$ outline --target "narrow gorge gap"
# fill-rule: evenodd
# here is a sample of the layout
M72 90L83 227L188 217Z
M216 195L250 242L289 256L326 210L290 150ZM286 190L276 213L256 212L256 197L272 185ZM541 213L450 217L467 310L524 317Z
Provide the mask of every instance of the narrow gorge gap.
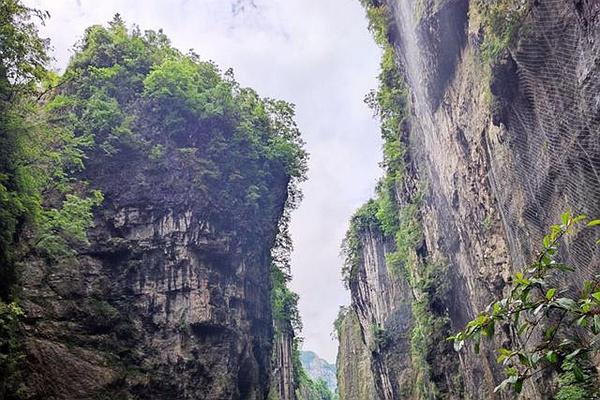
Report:
M600 354L600 3L594 0L292 0L104 1L0 0L0 399L205 399L210 400L597 399Z

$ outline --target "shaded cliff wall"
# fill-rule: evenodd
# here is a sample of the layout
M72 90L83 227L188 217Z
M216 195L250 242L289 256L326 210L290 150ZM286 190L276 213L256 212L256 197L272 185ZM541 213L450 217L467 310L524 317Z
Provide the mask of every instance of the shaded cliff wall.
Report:
M364 1L369 8L385 8L390 26L386 38L394 50L400 71L410 90L410 115L402 126L402 141L407 153L403 157L409 179L426 182L417 217L422 230L422 239L413 248L418 258L403 264L414 292L412 336L391 344L390 349L416 372L425 370L415 363L415 333L424 320L415 307L425 295L428 313L437 317L432 326L441 326L442 337L461 328L493 299L501 295L512 271L531 261L547 228L560 219L560 213L568 209L595 217L600 214L600 109L598 99L600 80L600 3L593 1L550 1L530 2L518 20L516 33L506 48L489 57L489 32L477 1L405 2L391 1ZM372 355L376 383L383 398L511 398L511 393L492 393L493 389L503 378L491 346L482 345L482 354L476 355L471 348L456 355L444 347L431 351L432 343L425 343L425 366L432 390L386 393L387 379L398 379L392 372L378 373L376 352ZM580 281L599 271L600 253L591 236L584 233L565 245L564 260L577 269L568 279ZM369 286L376 299L365 290L352 290L353 307L359 312L365 308L374 315L391 294L364 276L371 267L366 254L358 267L356 284ZM550 398L556 389L556 381L550 376L540 376L524 388L524 397L535 399ZM444 286L423 284L429 265L441 263ZM414 201L414 190L403 183L397 186L396 201L400 206ZM436 354L444 360L446 354L459 362L460 370L440 373L448 363L436 361ZM366 235L361 243L366 247L381 248L387 241L379 239L374 246ZM361 327L365 337L373 328L373 322L361 319ZM404 309L404 301L395 299L391 308ZM394 269L389 256L382 271ZM442 296L437 300L430 298L431 293ZM413 350L407 353L406 341Z
M174 50L162 32L128 30L118 16L106 27L96 26L89 28L66 73L71 77L52 97L48 108L57 127L73 130L77 137L87 141L84 171L78 175L79 182L104 193L104 202L93 211L94 226L88 232L88 242L70 242L67 254L53 255L39 248L21 263L20 300L24 312L22 332L26 386L21 397L35 399L228 399L265 400L270 386L273 328L271 300L273 263L288 254L280 246L287 231L285 214L297 195L293 182L302 175L304 155L290 104L260 98L253 90L239 87L231 72L222 75L215 65ZM57 191L47 202L61 202L61 194Z
M29 370L28 382L33 392L57 399L93 398L99 396L134 395L149 398L230 398L259 399L264 397L270 371L272 324L270 316L269 277L269 243L248 248L240 245L232 233L214 230L193 202L194 192L182 198L191 201L178 211L176 204L143 202L142 206L111 201L113 192L104 188L108 200L98 213L89 248L80 252L76 260L50 265L39 262L27 262L23 272L25 323L25 348Z

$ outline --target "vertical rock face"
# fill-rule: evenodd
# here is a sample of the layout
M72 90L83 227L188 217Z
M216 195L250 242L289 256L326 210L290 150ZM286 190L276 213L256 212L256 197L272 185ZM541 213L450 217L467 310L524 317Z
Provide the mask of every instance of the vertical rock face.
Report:
M291 326L277 328L274 341L273 358L272 393L269 399L273 398L279 400L296 400L295 392L296 384L294 380L294 366L293 362L294 340L294 335Z
M390 0L381 2L394 16L389 40L396 50L399 66L410 88L414 102L406 140L409 178L427 181L427 185L420 208L419 217L423 232L423 241L416 250L424 265L426 259L443 260L446 288L442 301L432 308L448 321L443 335L459 330L493 299L501 295L513 271L532 261L549 226L560 220L560 214L568 209L595 217L600 214L600 102L598 97L600 80L600 4L595 1L531 1L530 9L523 18L517 39L490 68L489 78L481 58L482 28L473 2L454 0L442 2L404 2ZM391 339L383 352L373 351L371 357L375 381L380 396L387 399L416 398L416 394L405 388L407 375L418 379L418 370L408 348L415 348L415 304L419 303L418 293L411 300L410 285L389 276L385 258L376 254L388 252L386 240L367 233L361 239L364 252L351 290L353 307L358 315L365 345L369 343L374 327L386 328L399 319L406 322L403 336ZM476 355L469 349L453 356L461 368L448 374L443 363L435 360L429 343L426 359L429 369L428 376L438 397L485 399L512 397L510 393L493 393L493 389L504 377L496 362L492 346L482 345L482 354ZM565 246L565 261L577 269L562 285L584 280L600 270L600 253L590 234L581 234ZM557 382L541 376L525 387L525 397L533 399L552 398ZM398 189L397 202L402 203L413 194L402 187ZM437 355L452 351L443 346L436 349ZM382 354L394 354L394 362L386 361ZM393 369L399 365L405 367L400 375ZM359 399L346 390L344 398ZM341 344L350 341L349 336L341 338ZM409 11L419 6L421 14Z
M154 176L133 161L125 168L110 164L111 174L90 170L106 197L105 204L96 213L96 223L90 235L91 246L81 250L76 259L66 260L57 265L48 265L40 261L27 263L23 275L24 308L27 316L25 331L25 345L32 389L37 396L59 399L126 398L130 396L159 399L264 399L268 388L270 369L272 326L270 303L270 250L277 230L274 222L269 236L250 241L238 236L235 230L217 226L202 208L203 196L192 188L180 193L171 183L186 187L187 173L172 165ZM272 219L276 222L285 202L286 180L273 188L278 194L278 204L273 206ZM144 179L147 186L140 189L139 179Z
M375 384L371 368L370 351L366 345L363 336L360 324L354 310L350 309L343 316L338 328L339 342L339 349L337 359L337 367L338 389L340 400L363 399L369 399L378 400Z
M382 399L393 399L395 394L400 392L400 387L410 385L413 375L410 369L410 356L405 357L410 352L409 341L412 318L411 304L412 300L412 293L407 281L403 276L391 277L388 271L385 258L386 253L390 250L391 244L385 240L381 232L375 227L371 226L363 232L361 237L362 247L361 265L357 272L356 277L351 284L350 289L356 315L361 326L366 327L363 331L364 343L372 353L372 367L378 392ZM398 358L398 354L405 355Z

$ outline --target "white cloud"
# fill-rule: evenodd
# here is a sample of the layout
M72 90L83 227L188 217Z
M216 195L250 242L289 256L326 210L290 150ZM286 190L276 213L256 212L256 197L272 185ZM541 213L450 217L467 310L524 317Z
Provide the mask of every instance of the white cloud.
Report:
M376 86L379 53L368 33L363 11L357 0L254 0L254 5L232 14L232 5L240 0L101 0L28 0L27 4L50 11L52 17L42 29L42 34L51 37L58 66L64 67L70 55L69 50L88 25L107 23L117 11L129 23L136 23L143 29L163 29L182 52L192 48L204 59L212 59L224 69L232 66L241 85L254 87L262 96L282 98L297 105L297 119L311 154L309 180L304 186L305 201L294 214L291 228L296 250L293 256L293 287L301 296L300 309L304 322L305 348L313 350L330 361L335 361L336 345L330 336L339 305L346 304L349 298L341 283L339 247L351 213L371 195L379 174L380 144L377 125L362 100L367 91Z

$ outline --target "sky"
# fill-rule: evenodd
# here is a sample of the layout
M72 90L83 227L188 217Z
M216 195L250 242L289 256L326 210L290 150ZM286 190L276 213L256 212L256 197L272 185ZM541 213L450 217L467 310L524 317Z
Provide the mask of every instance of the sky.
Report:
M185 52L192 48L202 59L215 61L224 71L231 66L240 85L254 88L263 96L283 99L296 104L297 121L310 154L308 181L303 184L304 201L292 216L291 232L295 248L292 258L292 289L300 295L299 307L303 323L304 349L313 351L330 362L335 362L337 344L332 335L334 321L340 305L349 304L349 295L344 288L341 279L340 244L353 211L371 196L377 179L380 175L381 146L378 125L363 100L365 94L376 86L380 54L367 29L367 22L358 0L25 0L25 4L50 12L51 17L40 30L41 36L51 38L55 68L62 69L67 64L74 43L82 37L85 28L94 24L106 24L117 11L128 24L138 24L142 30L163 28L175 47Z

